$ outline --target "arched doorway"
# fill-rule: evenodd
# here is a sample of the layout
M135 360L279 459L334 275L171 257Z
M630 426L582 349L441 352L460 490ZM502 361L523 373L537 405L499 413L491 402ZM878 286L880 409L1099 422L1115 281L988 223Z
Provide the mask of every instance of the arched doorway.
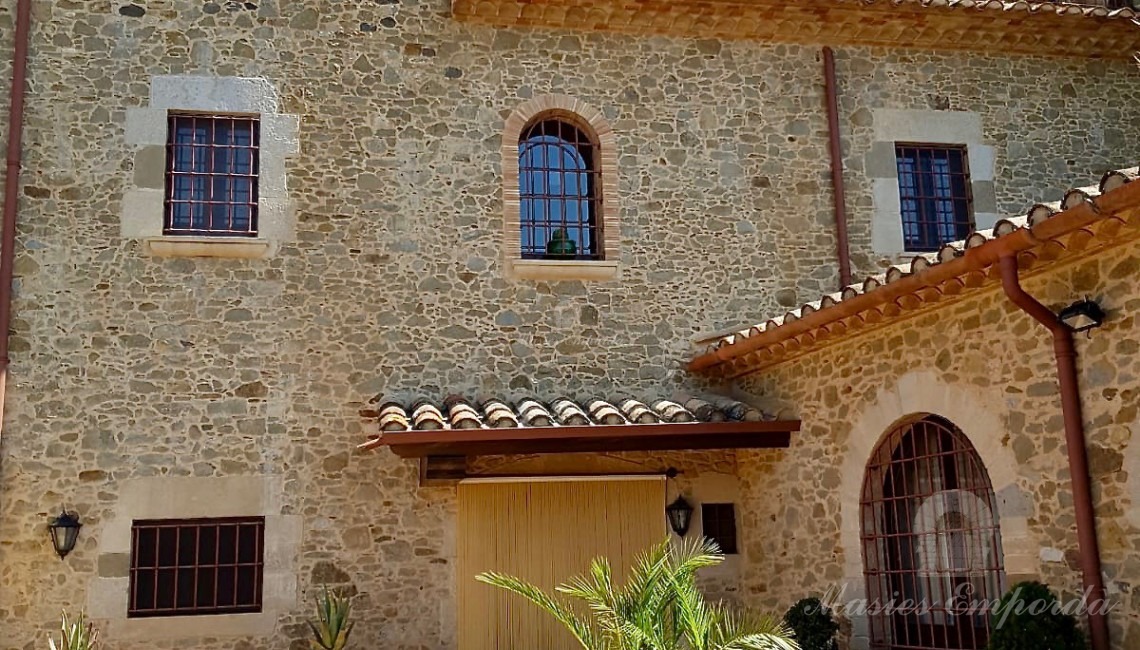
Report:
M895 428L880 442L867 465L861 498L862 545L872 648L895 650L980 650L987 644L990 612L988 607L1002 592L1003 559L994 491L982 461L965 435L946 419L930 415Z

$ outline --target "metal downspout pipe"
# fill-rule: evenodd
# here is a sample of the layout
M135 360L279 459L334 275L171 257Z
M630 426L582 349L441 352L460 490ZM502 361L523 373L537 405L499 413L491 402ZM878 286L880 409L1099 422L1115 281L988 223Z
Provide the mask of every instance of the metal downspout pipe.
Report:
M828 127L831 176L833 193L833 206L836 226L837 258L839 269L840 288L850 285L852 281L846 205L845 200L845 186L843 176L843 165L839 126L837 87L834 52L830 47L824 47L822 51L824 67L825 93Z
M1007 253L999 258L1002 286L1006 296L1021 309L1043 325L1051 332L1059 382L1066 443L1078 538L1079 561L1088 609L1087 616L1093 650L1110 650L1108 621L1104 610L1105 593L1088 466L1073 333L1054 313L1025 291L1020 285L1016 253Z
M17 0L12 62L12 71L9 98L5 190L0 225L0 433L3 428L3 416L10 359L9 354L13 273L19 185L22 166L22 149L23 119L26 90L26 76L31 17L31 0Z

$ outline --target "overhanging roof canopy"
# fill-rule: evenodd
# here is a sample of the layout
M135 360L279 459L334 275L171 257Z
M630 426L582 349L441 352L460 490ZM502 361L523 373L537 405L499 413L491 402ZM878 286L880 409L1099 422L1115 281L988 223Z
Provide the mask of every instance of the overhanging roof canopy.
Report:
M1130 8L1108 9L1103 2L1059 2L988 0L452 0L452 12L457 20L503 26L551 28L826 45L859 45L946 51L1004 52L1040 56L1054 55L1117 59L1129 59L1140 46L1140 27L1136 23L1138 12Z
M690 371L727 378L743 376L894 321L915 311L953 300L965 292L1000 285L996 262L1003 255L1016 255L1021 269L1028 275L1077 256L1140 237L1140 182L1136 182L1140 169L1134 168L1105 173L1099 186L1069 190L1060 203L1035 205L1026 216L1000 220L992 230L975 232L964 241L948 243L935 253L918 255L909 262L891 267L885 272L778 317L734 332L697 342L701 350L688 366Z
M675 400L656 400L647 404L633 399L609 401L595 399L579 403L562 397L548 403L531 398L514 401L489 399L478 405L458 397L447 398L441 406L421 400L408 409L400 402L388 402L365 415L378 418L381 432L361 448L386 447L403 458L418 458L515 454L789 447L791 432L800 430L800 421L776 420L743 403L722 396L680 396Z

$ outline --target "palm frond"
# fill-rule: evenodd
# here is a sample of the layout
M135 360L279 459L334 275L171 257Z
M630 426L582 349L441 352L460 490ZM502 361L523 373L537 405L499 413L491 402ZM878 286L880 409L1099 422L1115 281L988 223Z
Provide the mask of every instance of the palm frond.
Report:
M494 572L486 572L476 576L477 581L506 590L523 598L547 612L568 629L582 647L586 650L603 650L606 646L602 644L595 629L565 605L535 586L516 577Z

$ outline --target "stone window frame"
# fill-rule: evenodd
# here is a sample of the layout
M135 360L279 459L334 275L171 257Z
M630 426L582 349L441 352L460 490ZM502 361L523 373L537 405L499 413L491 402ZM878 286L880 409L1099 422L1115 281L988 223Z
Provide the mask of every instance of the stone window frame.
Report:
M999 218L994 181L995 158L993 146L985 144L981 116L974 112L956 111L876 109L872 111L873 140L864 160L864 167L871 183L873 207L871 230L872 251L877 254L900 255L917 252L906 250L904 242L896 152L896 144L918 142L925 144L963 146L966 150L972 199L974 228L980 230L992 228Z
M513 279L552 281L566 280L603 281L617 279L620 274L620 213L618 183L616 134L600 110L579 99L559 94L550 94L528 100L512 111L505 121L502 140L504 258L506 275ZM601 181L599 190L601 229L601 260L547 260L523 259L521 253L521 227L519 173L519 145L523 130L537 119L546 117L564 119L587 131L597 142Z
M91 618L102 622L109 638L140 642L208 637L270 637L280 616L296 609L300 605L298 574L302 537L302 516L285 514L283 477L277 476L231 476L227 477L150 477L124 480L120 485L119 496L108 519L85 526L84 533L98 539L97 573L87 585L87 612ZM131 532L134 520L218 518L264 516L262 604L260 613L244 613L147 617L129 617Z
M227 77L184 75L159 75L151 78L149 106L127 109L125 142L133 149L134 172L123 196L120 219L120 234L124 239L141 241L144 254L163 257L220 257L260 259L274 256L281 244L295 239L295 207L287 188L286 159L299 153L299 115L281 113L279 94L271 83L263 78ZM258 191L258 231L255 237L164 235L168 131L170 113L188 113L256 116L260 123Z

